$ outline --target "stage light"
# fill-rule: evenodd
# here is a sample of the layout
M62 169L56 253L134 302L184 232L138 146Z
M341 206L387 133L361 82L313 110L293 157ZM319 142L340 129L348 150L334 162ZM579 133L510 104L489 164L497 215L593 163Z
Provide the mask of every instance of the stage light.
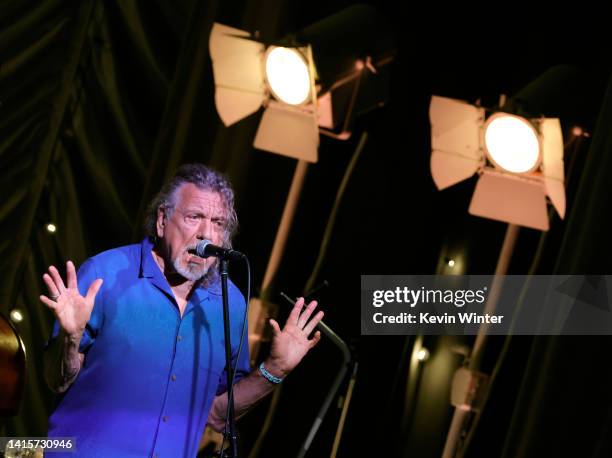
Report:
M564 145L560 120L554 116L572 117L572 107L581 106L580 94L585 82L582 72L572 67L560 65L550 68L507 101L504 96L497 107L488 109L457 100L434 96L431 101L430 114L432 137L431 173L438 189L443 189L468 178L478 172L479 176L469 208L471 214L508 223L483 314L494 314L499 296L517 240L520 225L546 231L549 227L546 196L560 217L564 218L566 209L564 161ZM442 457L456 456L458 444L467 435L465 428L470 412L480 410L484 404L488 390L489 376L478 371L484 358L489 325L481 323L472 348L466 356L466 365L456 371L452 386L451 403L455 407Z
M454 99L433 96L430 105L431 139L432 152L430 166L434 182L440 191L478 173L479 177L469 208L469 213L474 215L541 230L548 230L549 225L546 199L547 195L561 218L565 215L565 199L563 153L563 141L560 122L558 118L527 118L498 110L487 118L485 108Z
M57 229L55 225L52 223L48 223L45 227L48 232L51 233L55 233Z
M254 34L217 23L213 24L209 45L215 84L215 103L222 122L228 127L264 107L254 142L255 148L310 162L318 162L319 132L342 140L350 137L350 127L354 116L383 104L387 99L389 73L384 67L393 60L395 50L388 25L375 9L366 5L355 5L306 28L300 32L272 42L263 42Z
M453 259L449 259L448 262L448 266L452 268L455 266L455 261Z
M370 5L354 5L282 38L266 37L214 22L210 35L209 46L215 86L215 107L224 126L230 126L261 110L261 116L253 142L254 148L298 159L261 287L261 297L251 299L249 307L249 342L252 358L256 358L258 345L262 341L267 319L276 314L276 305L270 301L271 286L276 275L290 230L309 164L317 162L320 133L343 141L351 137L351 128L356 117L384 105L388 98L391 64L395 55L394 33L387 20ZM368 133L362 132L356 151L361 151Z
M254 113L263 106L264 110L254 141L255 148L315 163L318 158L317 149L319 143L314 92L314 71L311 48L307 47L268 46L253 39L248 32L215 23L212 29L209 44L215 83L215 102L218 114L225 125L229 126Z

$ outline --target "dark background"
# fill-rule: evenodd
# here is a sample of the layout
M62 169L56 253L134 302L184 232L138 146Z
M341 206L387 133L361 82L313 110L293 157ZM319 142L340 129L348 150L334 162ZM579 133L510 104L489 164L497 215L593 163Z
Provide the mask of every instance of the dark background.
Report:
M300 296L311 273L335 195L362 132L369 136L344 195L318 283L326 279L330 285L318 294L329 325L350 344L360 368L338 456L440 456L452 412L449 402L450 379L461 358L452 348L471 344L470 339L423 337L432 357L417 373L408 369L414 338L359 336L359 274L443 274L444 259L460 254L465 260L465 274L493 273L506 225L466 214L475 178L439 193L429 172L429 101L432 93L495 106L500 94L514 95L554 64L571 62L582 78L556 98L565 133L568 210L564 221L553 215L549 234L522 228L509 273L609 273L610 240L608 173L610 169L612 111L608 62L600 41L572 42L543 28L542 20L504 14L486 21L466 10L446 9L442 19L439 5L422 5L419 13L400 2L371 1L387 17L397 50L391 73L390 94L385 106L356 118L351 139L341 142L322 136L317 164L310 166L272 297L287 314L278 291ZM248 254L253 264L255 293L259 290L296 161L252 148L261 111L226 129L214 109L214 88L207 39L214 20L274 39L299 30L350 5L350 1L148 1L71 2L48 0L38 2L4 1L0 8L0 167L2 171L0 211L0 311L6 316L14 306L24 311L25 320L17 325L28 351L28 378L20 413L5 425L5 435L44 435L52 397L42 380L42 349L53 319L38 301L45 267L71 258L78 264L98 251L140 240L143 208L179 163L199 161L225 172L236 186L240 230L233 245ZM599 337L491 339L482 370L497 373L490 398L466 449L467 456L610 456L610 338ZM340 362L338 352L325 340L285 382L275 417L260 456L293 456L305 438ZM308 456L328 456L340 415L335 399ZM239 424L244 450L248 450L259 433L268 405L265 401ZM576 139L569 134L576 123L591 135ZM236 269L231 276L244 291L244 273ZM53 221L59 230L51 235L43 227Z

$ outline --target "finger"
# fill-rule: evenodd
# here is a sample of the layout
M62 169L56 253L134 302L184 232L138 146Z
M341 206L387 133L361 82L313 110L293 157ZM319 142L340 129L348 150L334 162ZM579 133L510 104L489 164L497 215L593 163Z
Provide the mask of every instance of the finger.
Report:
M45 296L44 295L40 295L38 299L48 307L54 311L57 311L58 305L55 301L53 301Z
M67 275L67 285L69 289L77 289L77 276L74 264L73 265L72 261L67 261L66 265Z
M51 297L60 295L59 294L59 292L52 279L47 273L43 274L43 279L47 287L49 294Z
M299 316L301 311L304 304L304 298L300 297L301 298L298 298L287 320L287 324L290 324L297 325Z
M89 287L85 299L92 304L94 304L93 303L98 292L101 286L102 286L103 281L104 280L99 278L92 282Z
M274 319L270 319L269 322L273 330L274 337L282 333L279 325Z
M65 290L66 289L63 281L57 269L53 265L49 267L49 273L53 281L54 282L59 294L62 294Z
M311 349L316 346L319 342L321 338L321 334L320 331L317 331L309 342L309 349Z
M324 311L319 311L315 316L315 317L311 319L309 323L304 327L303 331L308 335L312 332L318 323L320 322L324 315Z
M306 308L300 316L298 320L298 328L303 328L306 324L312 313L316 307L317 306L317 302L316 301L312 301Z

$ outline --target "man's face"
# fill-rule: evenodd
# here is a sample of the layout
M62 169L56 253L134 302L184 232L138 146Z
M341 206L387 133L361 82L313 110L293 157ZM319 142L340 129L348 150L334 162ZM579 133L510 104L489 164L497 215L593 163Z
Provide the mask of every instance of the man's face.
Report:
M195 255L195 248L198 242L204 239L210 240L214 245L222 245L224 232L226 225L226 210L219 194L214 192L203 190L190 183L186 183L175 191L175 204L172 211L158 209L157 222L157 233L161 243L161 248L167 268L171 264L177 272L186 279L194 281L201 279L215 262L215 258L201 258Z

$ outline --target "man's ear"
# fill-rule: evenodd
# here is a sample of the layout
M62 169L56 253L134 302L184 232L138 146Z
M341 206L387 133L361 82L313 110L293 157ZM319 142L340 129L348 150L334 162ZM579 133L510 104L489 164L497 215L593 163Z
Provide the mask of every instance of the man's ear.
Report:
M156 229L158 238L162 238L164 236L165 226L167 222L166 215L166 211L163 207L159 207L157 211L157 218Z

